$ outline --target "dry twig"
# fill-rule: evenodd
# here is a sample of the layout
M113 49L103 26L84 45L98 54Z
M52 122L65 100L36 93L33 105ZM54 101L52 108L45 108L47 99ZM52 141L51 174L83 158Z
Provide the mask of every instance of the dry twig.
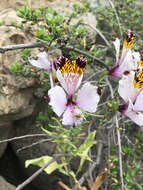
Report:
M111 6L114 10L117 21L119 28L121 37L123 37L123 32L122 34L121 26L120 22L119 17L116 10L114 5L112 1L110 0L108 0Z
M37 145L38 144L39 144L53 140L51 139L53 138L49 139L43 139L37 142L31 144L27 146L25 146L21 148L16 151L18 153L24 150L32 147Z
M29 138L33 137L31 138L36 137L44 137L45 135L45 137L49 135L45 134L29 134L31 135L27 135L16 137L12 137L14 138L7 139L0 141L0 143L11 142L12 141L21 139L25 138Z
M0 47L0 53L5 53L6 51L10 51L15 50L29 48L38 48L45 47L49 44L36 42L34 43L22 44L14 45L10 45L2 47ZM70 51L74 51L81 54L91 58L98 63L100 63L101 68L102 67L104 67L108 70L109 70L108 66L104 63L105 62L101 60L85 51L81 50L78 49L71 46L64 46L66 47L62 47L60 48L64 48Z
M109 48L110 49L112 49L112 47L108 40L107 39L103 34L103 33L100 32L97 28L90 24L86 23L82 23L80 24L86 25L93 29L94 31L98 33L100 37L104 40L106 44Z
M61 181L56 182L65 190L72 190L70 188Z
M122 153L121 140L119 128L119 126L117 114L115 116L115 122L117 134L118 141L118 145L119 159L120 174L121 186L121 190L124 190L124 184L123 175L122 160ZM109 87L111 93L111 97L114 98L114 94L112 86L108 79L108 78L107 76L106 81Z

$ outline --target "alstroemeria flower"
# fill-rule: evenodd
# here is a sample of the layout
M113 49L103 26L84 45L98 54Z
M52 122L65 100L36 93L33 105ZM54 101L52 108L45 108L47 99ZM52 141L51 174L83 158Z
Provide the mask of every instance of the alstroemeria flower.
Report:
M132 71L126 75L123 75L122 79L119 81L119 85L118 92L119 94L125 102L128 102L130 98L133 103L134 101L136 98L136 97L140 91L140 88L136 88L135 84L134 86L136 80L135 79L136 73L133 71Z
M115 76L122 77L123 74L137 69L139 60L140 60L140 56L139 52L132 52L131 49L130 49L134 42L135 36L135 35L132 30L128 30L126 34L125 40L124 40L122 53L120 58L119 60L120 45L120 41L117 37L116 39L113 43L115 47L116 53L116 63L114 67L110 70L110 75Z
M29 60L29 63L34 66L39 68L44 69L50 72L50 79L51 87L53 87L53 78L55 77L55 73L56 71L54 62L51 60L50 59L47 53L44 51L45 52L41 52L37 55L38 59L37 60L31 59L33 60Z
M132 102L129 98L129 101L125 104L121 106L120 107L119 109L121 113L127 116L128 117L134 122L138 125L141 126L143 126L143 89L136 98L134 102Z
M70 62L67 58L61 57L57 60L58 69L59 68L57 71L57 77L60 82L62 86L63 87L57 86L56 86L48 91L48 94L50 99L50 103L49 103L52 107L54 112L60 117L63 113L62 124L65 125L79 125L83 120L83 115L81 109L82 109L89 112L95 112L97 108L97 105L99 101L100 97L98 93L98 87L94 86L89 83L88 82L84 84L82 88L78 90L77 95L75 93L81 82L86 63L86 61L83 57L79 57L74 61Z
M57 59L56 64L58 68L56 73L58 80L61 84L65 90L68 94L69 96L73 96L75 92L79 86L81 82L83 77L83 73L85 69L86 64L87 62L84 57L80 56L75 60L73 61L72 62L63 56L62 56Z
M137 124L141 126L143 125L143 112L142 114L143 108L143 70L139 70L141 71L135 71L137 72L132 71L128 74L127 75L123 75L122 79L119 82L119 87L118 91L120 96L122 97L125 102L125 104L120 106L120 112L127 116Z

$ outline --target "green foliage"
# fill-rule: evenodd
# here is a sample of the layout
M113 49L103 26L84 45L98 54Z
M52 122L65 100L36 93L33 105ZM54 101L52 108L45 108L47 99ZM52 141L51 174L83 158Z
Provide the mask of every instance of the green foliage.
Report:
M89 134L85 139L79 147L80 137L84 137L86 135L80 130L82 130L82 126L81 125L79 126L68 128L67 129L61 125L61 123L55 118L52 119L55 121L56 125L53 125L49 124L50 129L48 129L42 128L45 133L52 138L52 142L56 143L57 147L57 151L60 153L65 154L65 156L62 157L65 159L61 159L61 163L60 164L64 167L60 168L58 164L56 168L56 165L53 170L55 169L59 169L59 171L71 177L72 182L73 181L76 179L77 175L82 168L84 163L86 160L91 161L92 161L88 154L89 149L95 144L95 136L96 132L94 131ZM73 157L79 157L80 159L80 163L77 169L76 173L72 170L71 165L71 164ZM43 161L43 157L40 158L28 161L28 165L31 164L35 164L41 167L42 166L44 165ZM45 122L47 119L46 117L41 114L39 116L39 121ZM66 157L66 153L67 154L70 154L71 156ZM42 160L42 164L41 166L41 162ZM27 161L26 164L27 166Z
M25 20L24 21L24 22L31 21L35 22L42 18L43 18L43 17L45 14L46 10L45 6L41 6L39 10L30 9L26 4L23 8L19 8L17 12L17 15Z
M31 19L31 11L29 7L25 5L24 7L19 9L17 12L17 14L18 16L27 20L27 19Z
M13 73L18 74L22 74L23 70L23 64L22 64L18 62L17 63L10 65L10 69Z
M16 75L18 76L19 75L27 77L31 75L32 71L32 69L31 65L27 64L28 62L29 57L31 54L31 53L30 49L24 49L23 51L22 49L22 54L19 59L20 60L15 63L10 65L9 69Z
M120 21L121 27L122 32L124 33L129 29L131 29L135 31L135 33L140 35L143 36L141 32L142 31L142 27L140 23L142 22L142 17L141 17L143 9L143 7L137 5L136 1L132 0L123 0L117 1L119 0L114 0L113 2L118 15ZM106 37L111 38L112 38L113 35L115 37L120 36L120 32L119 27L116 16L115 15L115 10L109 5L103 5L99 4L99 7L93 10L96 14L96 17L98 21L98 27L99 27L101 31L108 31L108 35L106 32Z
M136 136L138 138L135 138L133 144L129 143L125 145L122 145L123 159L123 172L124 182L126 185L125 190L142 190L142 187L137 181L138 176L142 175L143 169L142 164L138 159L139 157L138 152L140 148L140 157L142 155L141 151L143 147L142 140L142 135L141 133L137 133ZM110 156L110 161L112 164L112 166L110 172L111 177L113 181L111 184L112 189L115 190L120 190L120 175L119 166L118 151L116 146L113 146L112 149L111 158ZM139 149L138 144L140 147ZM140 138L141 136L141 140Z
M77 19L77 23L73 24L75 25L70 25L70 21L73 17L80 18L80 15L89 10L89 4L85 2L84 4L78 5L78 9L74 8L76 6L73 6L73 10L72 14L66 15L62 14L55 10L51 8L48 8L42 7L39 9L31 9L26 5L22 8L18 9L17 14L19 16L23 18L24 19L23 23L30 21L32 25L33 24L37 26L37 31L33 33L32 29L31 31L37 40L38 41L46 43L52 48L58 48L63 46L64 45L74 44L78 46L77 47L81 48L83 45L83 41L82 43L83 37L87 36L87 31L85 27L86 26L81 26L80 23L83 19ZM42 24L39 24L38 20L42 21ZM25 25L19 27L25 27L23 26Z

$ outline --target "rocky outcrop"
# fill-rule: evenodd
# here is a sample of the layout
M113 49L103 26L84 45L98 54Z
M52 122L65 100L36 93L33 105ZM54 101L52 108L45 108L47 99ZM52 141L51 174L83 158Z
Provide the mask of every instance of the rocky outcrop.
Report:
M16 188L16 187L7 182L1 175L0 177L0 189L3 190L15 190Z
M30 87L34 84L34 80L33 79L19 78L19 79L14 76L8 69L11 64L16 63L20 56L20 51L13 51L11 52L7 52L3 54L0 54L0 141L9 138L12 130L12 125L13 121L23 118L32 114L34 107L34 103L32 95L33 89L28 87ZM5 46L5 45L21 43L26 43L27 41L25 34L18 29L14 27L10 26L0 26L0 46ZM0 19L5 21L5 24L9 25L11 20L12 21L16 21L18 23L22 22L20 18L16 16L16 12L11 9L7 9L9 10L5 10L0 13ZM7 145L7 143L1 143L0 146L0 157L2 156L4 152Z
M9 136L9 134L12 128L10 123L6 122L2 124L0 124L0 141L7 139ZM2 156L6 148L7 144L7 142L3 143L1 143L0 146L0 158Z

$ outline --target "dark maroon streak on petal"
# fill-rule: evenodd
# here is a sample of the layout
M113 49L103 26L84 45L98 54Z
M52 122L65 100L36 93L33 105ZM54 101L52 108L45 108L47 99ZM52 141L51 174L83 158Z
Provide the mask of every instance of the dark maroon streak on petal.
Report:
M109 75L113 75L114 77L114 72L117 71L115 70L119 68L119 65L116 66L109 70Z
M85 67L87 63L87 61L83 56L79 56L76 60L77 65L81 68L85 68Z
M135 35L133 31L129 29L126 33L126 41L129 42L130 42L132 37Z
M101 95L101 89L99 88L97 88L97 92L100 97Z
M118 111L119 109L119 112L124 113L125 113L127 109L129 104L127 103L122 105L119 105Z
M131 72L127 71L126 71L122 74L127 75Z
M66 58L64 56L60 56L59 59L58 57L55 63L58 67L62 68L63 66L66 62Z

